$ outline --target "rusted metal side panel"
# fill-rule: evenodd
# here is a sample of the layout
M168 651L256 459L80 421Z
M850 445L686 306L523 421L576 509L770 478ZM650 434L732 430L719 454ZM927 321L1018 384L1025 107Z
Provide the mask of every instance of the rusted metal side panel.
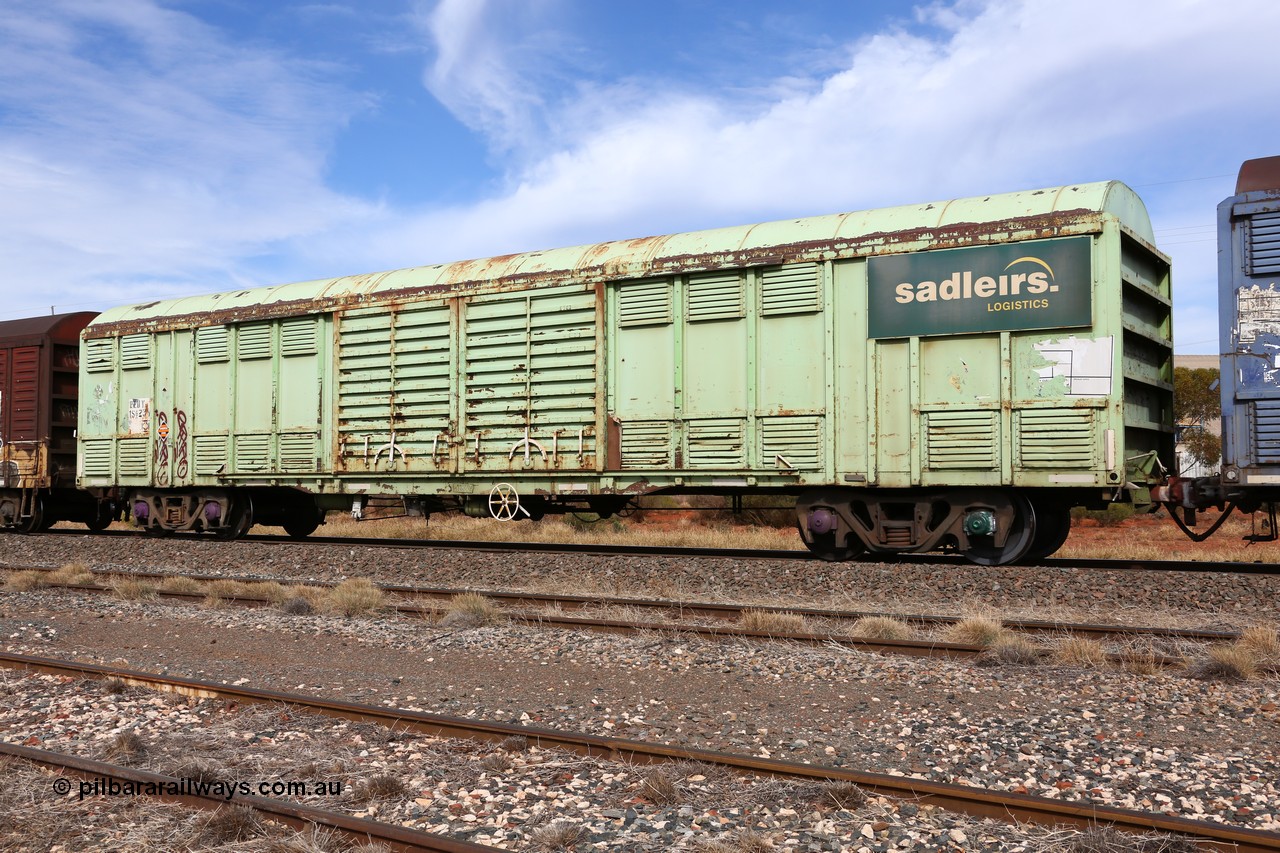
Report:
M173 434L178 406L159 397L189 381L190 457L195 482L292 484L351 491L481 493L506 480L523 492L638 491L669 486L719 487L937 484L1096 485L1117 474L1127 432L1152 428L1136 415L1159 378L1125 385L1123 335L1152 333L1157 360L1167 337L1161 288L1167 288L1167 264L1149 244L1150 227L1134 194L1109 183L516 255L120 309L90 328L85 344L86 388L96 395L83 422L86 473L105 471L127 485L152 474L175 480L176 445L155 442L160 414ZM1017 286L1034 280L1038 295L1061 282L1033 279L1052 264L1036 255L1046 244L1088 259L1085 273L1070 276L1076 292L1061 323L1040 303L1035 322L1021 322L1016 296L996 298L981 272L968 279L946 263L982 251ZM900 255L945 265L927 281L871 275ZM899 327L884 324L883 307L912 301L951 308ZM152 355L158 335L174 335L168 352L175 371L160 377ZM197 354L190 381L179 376L185 351ZM1136 388L1137 409L1120 398L1125 388ZM963 327L948 328L948 315L965 315Z
M571 287L467 299L462 306L463 333L459 336L463 408L462 467L463 473L589 471L596 469L599 449L597 351L599 336L595 288Z
M451 353L453 337L450 305L437 299L428 302L348 311L337 315L337 470L355 473L375 471L401 471L428 474L451 473L456 432L451 421L452 378Z
M678 477L689 484L746 487L772 477L778 485L801 484L821 477L829 462L826 421L830 406L825 367L832 344L825 314L828 274L821 264L802 264L622 282L612 287L610 399L620 435L616 468L640 480Z
M9 401L12 395L12 382L10 366L11 348L0 346L0 488L17 488L19 476L18 462L14 457L14 450L10 440L11 430L9 424Z
M48 345L34 344L3 349L5 363L0 369L0 441L4 445L0 451L0 487L25 489L49 487L48 426L50 399L48 392Z

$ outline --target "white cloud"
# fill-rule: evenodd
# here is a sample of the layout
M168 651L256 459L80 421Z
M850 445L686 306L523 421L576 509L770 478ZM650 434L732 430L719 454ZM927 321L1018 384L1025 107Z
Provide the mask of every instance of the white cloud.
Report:
M323 184L329 142L344 119L360 107L358 98L327 81L323 69L240 48L190 16L140 0L101 3L43 0L10 4L0 22L0 204L0 242L10 260L4 316L17 316L56 304L63 308L145 298L159 292L234 287L245 258L267 252L280 242L365 216L365 204L331 193Z
M466 125L485 134L495 148L506 153L528 150L533 139L541 139L546 130L547 103L540 89L554 70L561 40L548 31L548 12L557 0L535 0L531 3L494 2L490 0L439 0L433 5L418 4L414 20L434 48L434 60L423 75L426 87Z
M1131 181L1233 172L1242 155L1254 156L1280 132L1270 44L1280 25L1280 6L1263 0L1040 3L1030 0L923 6L917 28L888 31L851 46L844 66L807 86L791 84L769 104L666 88L644 92L634 81L579 90L583 100L553 117L567 143L519 171L501 196L461 208L426 213L380 229L368 245L396 263L488 254L684 229L1118 177ZM448 55L449 75L472 81L473 103L495 117L517 112L540 100L526 92L505 95L512 73L460 49ZM1186 202L1203 203L1204 186L1174 187L1151 210L1158 226L1166 216L1212 222L1213 203L1189 215ZM1211 275L1212 243L1177 247L1198 280ZM1187 307L1201 309L1189 330L1196 340L1209 336L1202 317L1213 287L1188 288ZM435 31L461 33L456 44L466 44L476 17ZM519 122L502 119L493 133L508 145ZM447 0L436 9L457 12L461 4ZM1214 184L1226 195L1230 181Z
M1280 127L1269 41L1280 28L1280 6L1265 0L1082 0L1074 3L998 0L922 6L915 21L831 50L769 85L754 78L748 90L712 90L664 76L601 80L587 74L571 24L572 0L415 2L411 19L434 47L422 81L461 121L485 135L505 184L490 197L456 205L393 209L333 192L325 182L334 137L365 105L324 66L241 45L229 34L150 0L12 0L0 24L0 238L13 297L0 315L19 316L50 302L111 302L238 285L362 271L688 229L1116 177L1135 183L1233 172L1243 157L1269 154ZM1211 338L1213 243L1173 244L1183 340ZM1226 179L1144 190L1158 228L1213 223L1213 203L1231 190ZM403 33L389 31L387 42L403 47Z

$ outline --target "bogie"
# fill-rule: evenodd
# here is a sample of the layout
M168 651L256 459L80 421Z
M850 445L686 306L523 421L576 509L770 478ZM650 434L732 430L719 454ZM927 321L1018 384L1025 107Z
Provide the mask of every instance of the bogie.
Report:
M798 531L812 553L825 560L848 560L865 551L880 554L956 550L977 564L1000 565L1022 560L1037 542L1036 535L1036 515L1029 498L1015 491L970 489L917 491L901 490L890 491L831 489L802 493L796 505Z

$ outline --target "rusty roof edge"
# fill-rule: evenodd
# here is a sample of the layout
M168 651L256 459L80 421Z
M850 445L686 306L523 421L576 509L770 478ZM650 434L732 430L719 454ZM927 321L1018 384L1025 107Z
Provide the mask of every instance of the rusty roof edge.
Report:
M372 292L334 293L332 286L325 286L326 295L312 298L250 304L229 309L117 319L105 315L87 329L87 338L260 320L309 313L322 313L423 298L442 298L482 287L507 288L560 284L592 284L605 281L748 266L858 258L892 253L909 244L920 250L954 248L998 242L1000 237L1017 234L1023 240L1098 232L1103 228L1103 215L1090 207L996 221L954 223L863 235L858 238L831 238L737 250L718 250L696 255L668 255L620 268L615 262L567 270L551 270L440 284L414 284Z
M214 311L161 315L146 318L113 320L106 317L90 326L85 336L94 337L267 319L309 313L321 313L401 301L410 298L442 298L481 287L508 288L558 284L591 284L604 281L738 267L866 257L889 253L904 244L921 244L917 250L950 248L996 242L995 237L1015 233L1026 239L1097 232L1103 227L1098 212L1088 208L993 222L961 223L863 235L861 239L824 239L738 251L713 251L696 255L669 255L621 268L613 264L566 270L551 270L436 284L415 284L373 292L344 293L318 298L276 301ZM393 272L409 273L421 268Z

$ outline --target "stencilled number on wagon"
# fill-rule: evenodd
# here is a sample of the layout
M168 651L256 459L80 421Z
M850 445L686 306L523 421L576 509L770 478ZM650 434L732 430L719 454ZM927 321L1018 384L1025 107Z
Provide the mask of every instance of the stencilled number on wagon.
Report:
M127 414L127 427L129 434L136 435L140 434L145 435L150 433L151 409L151 398L132 398L129 402Z

